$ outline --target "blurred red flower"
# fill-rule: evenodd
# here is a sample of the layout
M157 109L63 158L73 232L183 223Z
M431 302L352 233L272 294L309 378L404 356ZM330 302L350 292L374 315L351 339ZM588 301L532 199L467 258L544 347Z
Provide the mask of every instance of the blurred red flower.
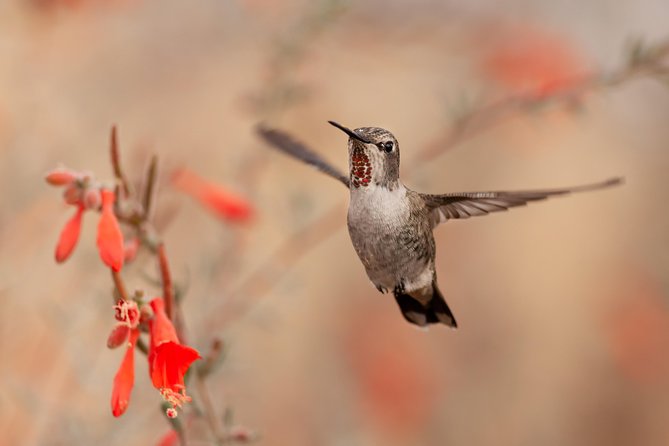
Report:
M55 252L55 258L58 263L61 263L68 259L73 251L77 243L81 230L82 220L84 209L83 205L78 207L74 215L67 222L63 228L59 237Z
M543 97L568 89L584 79L589 71L583 58L575 48L564 38L530 26L518 26L511 28L495 30L495 39L486 39L481 65L484 74L499 84L515 93L525 93ZM490 30L486 30L486 36L490 36Z
M174 187L189 195L216 215L230 221L246 221L250 220L253 214L253 209L249 202L220 185L216 184L204 179L190 170L186 169L179 169L172 175L172 183Z
M185 374L192 363L201 357L195 349L181 344L179 340L174 326L165 313L164 302L162 298L156 298L149 302L154 312L154 317L150 324L150 345L148 358L150 375L154 387L160 390L162 397L176 408L190 399L186 394L184 379Z
M179 443L179 439L178 434L175 430L171 429L164 435L159 440L156 446L177 446Z
M406 326L405 322L392 306L382 309L372 300L359 297L354 310L355 314L349 318L349 324L345 324L344 348L353 377L357 385L356 394L364 411L362 415L376 426L379 433L386 433L397 438L409 438L423 430L440 392L444 387L443 382L436 381L435 362L424 346L425 337L423 333ZM383 327L383 330L370 329L370 327Z
M115 195L113 191L102 189L102 210L100 220L98 225L97 244L100 256L103 262L113 270L118 272L122 268L125 254L124 249L123 237L113 209L113 205L115 201Z
M139 333L138 329L131 330L127 349L121 364L114 378L111 402L112 414L116 417L121 416L126 410L129 404L130 397L134 382L134 352Z
M625 276L626 282L617 286L617 292L621 295L614 307L607 313L606 327L612 355L619 368L627 377L641 383L653 383L668 379L669 373L669 311L666 298L662 293L660 285L641 273L631 274L627 268Z

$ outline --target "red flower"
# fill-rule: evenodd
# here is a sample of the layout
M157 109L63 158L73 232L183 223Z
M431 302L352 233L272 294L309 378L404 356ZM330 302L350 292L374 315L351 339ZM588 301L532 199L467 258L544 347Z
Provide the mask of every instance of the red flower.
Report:
M210 182L202 178L195 173L187 169L180 169L173 174L172 183L176 188L189 195L215 214L227 220L236 221L247 221L252 217L253 209L249 203L244 199L221 186Z
M150 324L150 333L151 337L149 353L149 370L153 385L160 390L162 397L175 408L190 400L186 393L184 376L191 364L201 356L195 349L180 344L175 328L165 313L163 298L156 298L149 302L154 312L154 317Z
M124 413L128 406L132 389L134 384L134 352L139 333L138 328L131 331L127 349L121 364L114 378L111 402L112 412L115 417L119 417Z
M82 219L84 208L83 206L79 206L75 214L64 226L61 233L56 247L55 258L58 263L64 262L72 253L77 243L81 229Z
M124 252L123 237L117 220L113 210L113 206L115 199L115 195L113 191L102 189L102 211L100 220L98 225L97 244L100 256L103 262L115 271L119 272L123 265L124 257Z

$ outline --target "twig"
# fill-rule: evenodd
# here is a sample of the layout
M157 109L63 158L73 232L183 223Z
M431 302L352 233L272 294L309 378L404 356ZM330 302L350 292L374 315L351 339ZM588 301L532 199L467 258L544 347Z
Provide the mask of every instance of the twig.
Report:
M206 421L217 445L222 445L225 441L226 436L224 432L222 432L215 409L212 402L204 377L198 373L194 373L195 380L198 394L204 410L203 410Z
M163 297L165 304L165 310L167 315L170 320L174 321L175 308L173 284L164 245L164 243L159 243L157 252L161 277L163 292Z
M151 158L148 169L146 175L146 182L143 193L142 202L143 213L145 219L148 219L150 214L156 180L157 180L157 166L158 158L154 154Z
M110 269L113 281L120 297L124 301L130 301L125 287L119 272Z
M121 169L120 156L118 145L117 130L117 126L113 125L111 130L110 141L110 147L111 161L114 175L117 180L120 184L126 198L130 193L130 189L127 181Z

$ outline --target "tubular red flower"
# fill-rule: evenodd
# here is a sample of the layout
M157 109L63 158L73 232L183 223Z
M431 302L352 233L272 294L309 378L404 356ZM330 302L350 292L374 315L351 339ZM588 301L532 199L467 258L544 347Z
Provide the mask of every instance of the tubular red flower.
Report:
M55 252L55 258L58 263L64 262L72 253L77 243L81 229L82 219L84 208L79 206L75 214L64 226L59 237Z
M102 190L102 211L100 220L98 225L97 244L100 256L103 262L115 271L120 271L123 265L124 257L124 250L123 237L117 220L113 210L113 206L115 199L115 193L109 190Z
M154 312L154 317L150 324L150 333L151 337L149 355L149 370L153 385L160 390L162 397L176 408L190 399L185 392L184 376L191 364L200 357L199 353L194 349L180 343L175 329L165 312L163 299L156 298L149 302Z
M231 221L247 221L253 216L253 209L248 201L223 187L208 181L188 169L180 169L173 174L172 183L176 188L189 195L205 207L218 216Z
M114 378L111 402L112 414L116 417L121 416L128 407L131 393L134 383L134 353L135 347L140 331L136 329L131 331L127 349L121 364Z

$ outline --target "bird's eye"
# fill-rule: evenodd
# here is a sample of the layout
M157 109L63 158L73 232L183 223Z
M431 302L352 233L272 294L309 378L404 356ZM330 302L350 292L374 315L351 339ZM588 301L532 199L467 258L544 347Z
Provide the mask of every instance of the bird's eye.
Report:
M382 146L383 150L388 153L392 151L394 146L394 144L392 141L388 141L382 144Z

